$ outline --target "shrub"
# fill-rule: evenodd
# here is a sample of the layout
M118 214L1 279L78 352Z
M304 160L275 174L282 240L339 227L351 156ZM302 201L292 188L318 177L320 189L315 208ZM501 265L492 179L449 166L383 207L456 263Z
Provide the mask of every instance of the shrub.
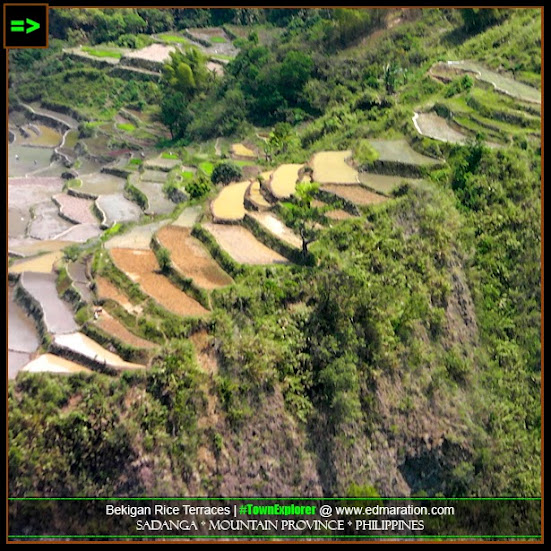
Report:
M208 194L211 188L210 182L204 175L199 175L191 181L186 184L185 188L192 199L200 198Z
M223 183L225 185L229 184L229 183L234 181L238 181L243 178L243 173L240 167L230 162L222 162L217 165L214 169L211 176L211 180L213 184Z
M368 140L361 140L354 146L353 153L354 159L361 165L371 165L379 158L379 154L369 142Z
M157 260L162 271L166 273L170 270L171 264L171 258L170 251L164 247L160 247L156 252Z

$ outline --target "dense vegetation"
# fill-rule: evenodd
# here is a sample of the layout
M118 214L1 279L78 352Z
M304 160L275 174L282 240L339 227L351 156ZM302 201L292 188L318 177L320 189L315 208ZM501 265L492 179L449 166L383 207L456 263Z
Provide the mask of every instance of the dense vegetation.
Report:
M65 105L94 120L107 120L123 106L156 114L171 132L171 147L179 148L218 136L252 137L256 127L273 127L265 148L267 166L286 161L304 162L316 150L353 148L362 165L376 162L377 154L365 139L407 137L418 150L445 159L447 164L425 172L424 185L399 187L391 201L362 210L362 216L319 231L324 212L310 208L310 196L284 206L281 216L302 235L315 265L241 269L233 286L214 292L214 313L207 327L219 370L209 378L198 367L188 340L174 337L148 373L110 378L99 374L62 379L47 375L21 374L9 389L10 417L9 480L12 495L212 494L344 494L359 486L387 495L420 492L468 496L540 495L541 269L541 149L539 139L512 126L476 127L478 138L460 147L413 135L411 119L415 107L437 100L442 110L483 104L495 114L497 94L474 85L470 76L444 84L426 76L428 68L438 60L470 58L513 71L519 80L540 87L539 11L452 9L402 10L399 21L383 10L203 9L51 10L51 49L10 52L10 82L14 99ZM223 78L204 72L205 59L192 48L172 57L159 83L125 80L60 55L64 44L112 42L131 48L148 41L134 37L171 30L227 24L251 27ZM240 169L229 163L213 167L212 183L239 180ZM185 186L193 200L208 195L212 184L201 173ZM280 40L266 45L255 29L280 29ZM487 132L500 141L500 149L486 146Z

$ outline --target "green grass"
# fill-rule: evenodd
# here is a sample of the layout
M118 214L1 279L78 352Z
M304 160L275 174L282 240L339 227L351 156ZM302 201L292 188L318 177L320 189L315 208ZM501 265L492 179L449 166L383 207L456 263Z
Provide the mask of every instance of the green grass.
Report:
M219 36L215 36L211 38L210 37L210 42L215 44L218 43L225 43L228 41L223 37Z
M96 57L102 57L119 58L123 55L121 53L116 51L87 47L82 47L82 51L87 53Z
M191 181L194 177L195 174L193 172L189 171L185 171L181 174L184 181Z
M118 123L117 126L119 129L127 132L131 132L135 130L136 128L133 124L129 123Z
M232 160L233 164L234 164L241 167L248 166L254 166L255 164L255 162L246 160Z
M182 36L165 33L158 35L159 38L165 42L180 43L188 43L188 40Z
M206 161L204 162L199 163L199 167L206 175L210 177L214 169L214 163Z
M166 159L171 159L178 160L179 158L180 157L176 154L164 152L164 153L161 154L161 158Z
M209 57L214 60L220 60L231 61L235 58L234 57L221 54L214 54Z

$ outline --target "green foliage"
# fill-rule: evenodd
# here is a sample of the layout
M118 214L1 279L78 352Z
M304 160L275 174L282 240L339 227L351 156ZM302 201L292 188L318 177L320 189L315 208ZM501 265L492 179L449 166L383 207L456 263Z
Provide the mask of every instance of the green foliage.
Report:
M165 84L173 90L182 93L188 99L192 98L196 93L205 90L212 80L209 72L206 67L206 58L199 50L194 47L189 47L182 51L178 50L170 53L170 62L164 65L163 78Z
M125 131L126 132L131 132L135 130L137 128L131 123L117 123L117 128L118 128Z
M88 47L84 47L81 49L85 52L97 57L103 57L120 58L122 54L119 52L111 50L96 48Z
M226 185L232 182L240 181L243 177L243 173L240 167L235 164L231 162L221 162L216 165L213 170L211 176L211 180L214 185L221 183Z
M282 211L285 222L291 227L297 230L302 240L302 254L305 260L308 256L308 246L319 238L320 233L319 224L324 221L323 211L318 207L313 207L312 202L316 193L319 189L319 185L315 183L304 182L297 184L295 193L296 201L293 203L282 203Z
M159 265L163 273L169 273L171 266L171 255L168 249L164 247L161 247L156 250L156 257Z
M507 17L509 10L505 9L491 8L464 8L460 10L463 20L465 29L469 32L477 33L482 31L487 27L495 24L501 21Z
M470 90L474 84L473 78L469 75L465 75L456 79L455 79L449 84L445 93L445 97L451 97L462 92Z
M208 195L211 189L211 185L209 179L201 174L197 174L193 179L185 184L185 188L187 192L192 199L198 199Z
M368 166L372 165L379 157L378 153L368 140L359 140L355 145L353 151L353 157L356 162L361 166L367 165Z
M192 120L192 116L188 109L188 103L184 94L180 92L174 92L169 94L165 94L161 103L161 120L169 129L172 139L181 138L185 135L187 127Z

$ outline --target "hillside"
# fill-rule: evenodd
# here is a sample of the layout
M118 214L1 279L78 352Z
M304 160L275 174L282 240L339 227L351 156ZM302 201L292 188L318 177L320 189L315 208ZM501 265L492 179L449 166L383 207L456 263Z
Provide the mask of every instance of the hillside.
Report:
M365 495L540 496L541 455L541 19L540 10L490 10L483 16L471 9L337 10L250 9L230 10L59 10L52 10L50 50L10 51L10 279L14 287L14 306L37 318L33 351L10 346L10 355L27 354L25 363L48 353L86 368L73 375L22 369L9 383L9 491L11 496L342 496L358 492ZM98 344L109 365L67 343L81 332ZM58 311L69 309L70 331L57 332L47 310ZM28 273L55 286L57 302L35 291ZM28 145L40 136L53 154L43 162ZM37 186L32 209L20 205L30 180ZM52 134L33 130L38 123L51 127Z

